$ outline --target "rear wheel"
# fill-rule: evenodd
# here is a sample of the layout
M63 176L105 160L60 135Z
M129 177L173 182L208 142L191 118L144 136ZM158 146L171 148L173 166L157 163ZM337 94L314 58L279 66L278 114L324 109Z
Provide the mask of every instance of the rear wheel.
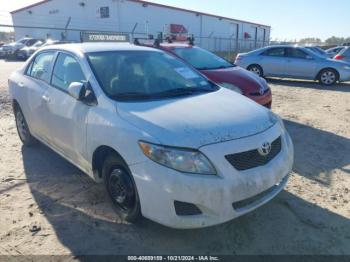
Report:
M246 69L249 71L259 76L259 77L263 77L263 68L262 70L261 66L257 65L251 65Z
M338 81L339 77L338 73L335 70L331 69L325 69L321 71L319 75L319 79L318 79L321 84L329 86L334 84Z
M120 157L115 154L111 154L105 159L102 170L102 174L104 179L106 189L108 193L110 199L116 211L121 217L123 219L129 222L136 222L142 217L139 199L135 183L129 169L125 163Z
M36 144L37 142L37 140L32 136L30 132L26 121L22 111L18 105L17 104L14 108L15 120L18 134L22 142L25 146L32 146Z

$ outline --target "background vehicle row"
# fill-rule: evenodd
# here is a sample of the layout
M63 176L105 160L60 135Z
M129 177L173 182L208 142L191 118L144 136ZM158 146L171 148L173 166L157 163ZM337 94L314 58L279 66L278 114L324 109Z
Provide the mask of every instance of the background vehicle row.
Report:
M247 53L237 55L236 64L262 77L275 77L317 80L324 85L332 85L339 81L350 81L350 64L340 61L328 58L303 47L286 46L280 45L282 46L272 46L263 48Z

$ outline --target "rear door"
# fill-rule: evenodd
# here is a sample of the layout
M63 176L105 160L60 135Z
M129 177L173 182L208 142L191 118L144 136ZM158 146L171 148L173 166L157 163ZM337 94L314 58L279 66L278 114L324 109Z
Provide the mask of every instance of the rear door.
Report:
M295 48L291 47L286 49L287 62L286 67L286 72L288 76L297 78L314 79L316 75L317 63L315 57L300 48Z
M273 47L268 49L261 54L261 59L259 63L260 63L263 68L265 77L266 76L283 76L285 71L286 60L285 53L285 48L283 47Z
M47 98L45 95L46 90L49 88L50 76L52 68L53 61L56 53L55 51L45 51L38 54L31 62L26 70L25 75L21 81L17 84L24 91L23 101L20 103L23 110L29 126L32 133L37 136L45 140L48 138L47 133L47 125L44 119L44 115L46 114L46 108Z

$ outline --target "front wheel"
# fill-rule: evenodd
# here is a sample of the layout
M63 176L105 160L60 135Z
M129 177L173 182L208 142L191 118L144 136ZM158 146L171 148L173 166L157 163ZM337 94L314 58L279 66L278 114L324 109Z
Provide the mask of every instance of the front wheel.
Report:
M18 134L22 142L25 146L32 146L36 144L37 142L37 140L32 136L30 132L26 121L22 111L18 105L16 107L15 105L14 111L16 126Z
M105 186L108 193L110 199L116 211L121 217L123 219L129 222L136 222L142 217L139 199L135 183L131 174L127 166L123 160L115 154L110 154L106 159L103 164L102 173L104 180Z
M324 71L323 69L319 75L319 81L321 84L329 86L335 84L338 80L338 74L335 70L331 69L325 69Z
M263 69L258 65L251 65L246 69L249 71L259 76L259 77L263 77Z

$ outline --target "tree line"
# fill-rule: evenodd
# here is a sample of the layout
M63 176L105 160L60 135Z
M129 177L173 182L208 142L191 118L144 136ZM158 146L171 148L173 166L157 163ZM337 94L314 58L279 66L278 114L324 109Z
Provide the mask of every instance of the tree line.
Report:
M350 41L350 37L339 37L333 36L329 38L328 38L324 41L323 41L319 38L310 37L308 38L304 38L299 41L301 43L303 43L308 44L306 43L319 44L336 45L340 45L344 43L349 43Z

